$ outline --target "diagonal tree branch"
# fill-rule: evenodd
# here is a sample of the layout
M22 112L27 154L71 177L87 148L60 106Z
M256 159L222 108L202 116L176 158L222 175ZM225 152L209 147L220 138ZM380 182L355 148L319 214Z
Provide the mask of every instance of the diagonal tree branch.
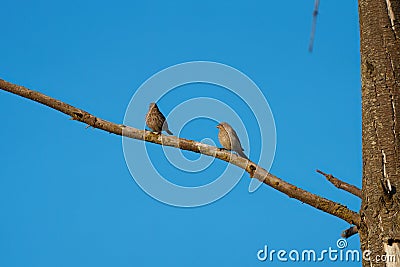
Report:
M342 181L339 179L330 174L325 173L319 170L317 170L315 171L326 177L326 179L330 182L336 187L343 190L348 192L360 198L361 198L361 189L355 186Z
M360 224L360 215L345 206L309 192L284 181L271 174L266 170L256 164L228 151L212 146L191 140L170 136L155 134L149 131L142 130L119 124L117 124L98 118L87 112L33 90L28 89L22 86L19 86L0 79L0 88L4 90L12 93L32 100L52 108L70 116L75 120L82 122L94 128L97 128L115 134L166 146L170 146L211 156L231 163L243 169L249 173L251 177L257 179L292 198L296 199L320 210L328 213L342 219L347 222L359 226Z

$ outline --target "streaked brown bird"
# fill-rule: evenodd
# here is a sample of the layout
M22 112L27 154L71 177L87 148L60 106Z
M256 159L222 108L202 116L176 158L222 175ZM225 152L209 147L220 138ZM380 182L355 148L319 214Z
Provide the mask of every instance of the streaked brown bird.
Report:
M148 112L145 119L146 124L153 132L160 133L163 131L167 132L168 134L173 135L173 134L168 128L168 124L164 116L160 111L156 103L150 103Z
M236 132L235 131L229 124L225 122L222 122L216 126L219 129L218 136L219 141L224 148L235 152L245 159L249 159L248 158L243 152L244 149L242 147L239 139Z

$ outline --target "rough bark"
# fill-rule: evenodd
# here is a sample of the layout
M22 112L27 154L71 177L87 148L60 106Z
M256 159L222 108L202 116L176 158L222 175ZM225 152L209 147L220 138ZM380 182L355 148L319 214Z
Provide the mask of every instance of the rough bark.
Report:
M360 37L362 85L362 140L363 174L362 192L361 223L359 230L362 251L369 250L371 253L371 261L363 261L363 266L400 266L400 254L396 262L386 263L378 260L381 255L398 253L400 238L400 200L399 196L400 184L400 123L398 119L400 115L400 49L399 38L400 0L359 0Z

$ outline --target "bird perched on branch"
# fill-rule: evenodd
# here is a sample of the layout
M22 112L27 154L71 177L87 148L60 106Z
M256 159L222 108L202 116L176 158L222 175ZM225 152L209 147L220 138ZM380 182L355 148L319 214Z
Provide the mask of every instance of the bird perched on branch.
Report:
M224 148L235 152L245 159L249 158L243 153L243 149L241 145L240 141L235 131L229 124L225 122L222 122L216 126L219 130L218 137L219 141Z
M148 112L146 115L145 121L148 127L154 132L162 134L160 133L165 130L168 134L173 135L173 134L168 128L168 124L164 116L160 111L156 103L150 103Z

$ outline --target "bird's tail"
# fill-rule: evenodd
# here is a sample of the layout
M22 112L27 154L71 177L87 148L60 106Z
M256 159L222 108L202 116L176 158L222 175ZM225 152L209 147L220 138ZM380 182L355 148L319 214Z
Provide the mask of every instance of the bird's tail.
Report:
M243 151L240 150L236 152L242 157L248 160L250 159L245 155Z
M173 133L168 129L164 130L170 135L173 135Z

